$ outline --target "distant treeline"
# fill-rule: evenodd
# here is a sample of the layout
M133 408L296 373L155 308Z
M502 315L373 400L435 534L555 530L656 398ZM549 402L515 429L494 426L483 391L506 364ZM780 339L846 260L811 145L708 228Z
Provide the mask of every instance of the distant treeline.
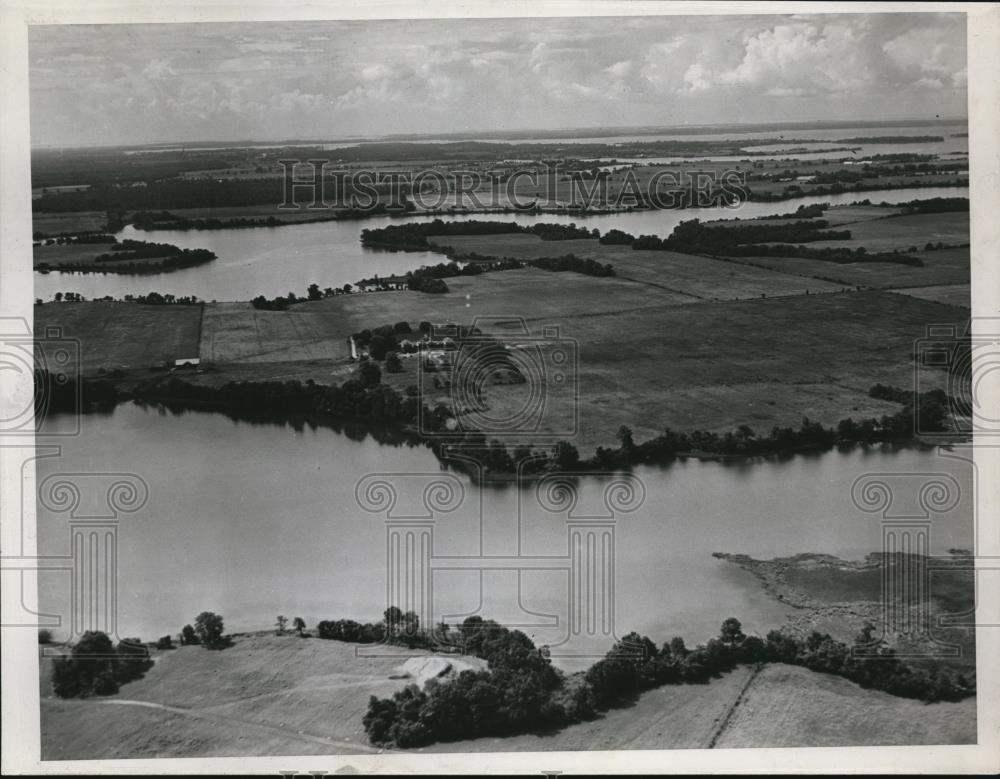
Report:
M614 228L602 235L598 229L588 231L573 224L567 225L538 224L530 227L500 222L448 222L412 223L362 231L361 240L364 245L407 251L439 251L455 259L471 259L479 255L457 253L452 247L427 241L429 236L523 233L539 235L543 240L594 239L604 245L629 245L635 250L663 250L715 256L753 257L758 256L811 258L836 263L886 262L917 266L924 265L921 259L898 251L869 253L865 248L829 247L813 248L802 245L807 242L848 240L853 236L849 230L828 230L829 221L814 218L821 215L829 204L817 204L803 207L789 216L802 218L790 224L770 224L738 221L729 226L708 226L695 219L681 222L666 239L651 235L636 236ZM526 264L548 269L571 270L592 275L614 275L612 267L587 260L581 260L570 254L563 258L524 260Z
M711 227L696 220L682 221L668 238L662 239L654 235L635 236L613 229L599 239L601 243L631 245L634 250L663 250L717 256L749 257L758 256L810 258L837 263L886 262L918 266L924 265L921 259L897 251L870 253L864 248L830 247L814 248L792 243L851 239L851 232L823 230L829 225L826 220L800 221L783 225L750 223ZM812 211L794 216L806 215L812 219Z
M68 236L62 236L42 239L41 234L37 234L37 239L42 241L43 245L68 245L117 243L117 239L114 235L103 233L92 233L90 234L84 234Z
M936 197L931 199L915 200L897 204L906 214L920 214L954 212L968 212L970 207L968 198L959 197L951 198Z
M974 682L936 666L926 670L909 667L885 642L874 637L874 627L866 623L851 646L816 630L802 640L774 629L764 638L744 634L740 621L732 616L723 622L718 637L690 649L680 636L658 645L649 638L631 631L586 672L568 677L553 667L545 647L539 648L521 631L508 629L491 620L470 616L458 627L457 637L464 652L488 660L487 671L464 671L451 681L427 681L422 690L414 683L384 699L372 696L362 723L371 743L409 749L439 742L549 730L597 717L599 713L634 700L641 692L669 684L704 683L741 665L790 664L849 679L865 687L923 701L960 700L974 693Z
M124 185L105 183L80 191L55 191L46 193L32 202L33 211L43 213L79 211L161 211L169 209L184 209L274 205L284 202L285 182L282 176L256 178L168 178ZM324 180L324 193L326 202L347 204L355 193L353 188L349 189L342 176L326 176ZM385 197L393 192L389 184L381 182L365 184L366 190L360 196L366 204L373 193ZM300 187L295 200L308 206L312 198Z
M298 225L326 221L359 218L365 218L376 215L392 213L396 214L416 209L412 202L406 201L401 208L394 208L384 203L379 203L365 209L356 209L341 207L314 212L316 216L304 219L300 217L302 212L296 209L289 209L286 213L288 218L284 219L274 215L255 217L216 217L196 218L180 216L168 211L150 212L138 212L132 216L132 222L138 230L208 230L274 227L292 224Z
M943 136L923 135L916 136L912 135L904 135L900 136L875 136L867 137L863 136L839 139L833 142L839 144L886 144L893 143L897 144L943 142L945 140Z
M424 251L433 248L427 240L429 236L480 235L523 233L538 235L542 240L551 241L587 238L597 238L599 231L578 227L574 224L567 225L548 223L538 223L529 227L510 222L472 220L463 222L445 222L437 218L431 222L411 223L362 230L361 241L364 246L397 250Z
M929 187L968 187L969 183L968 179L957 178L952 180L935 180L931 183L926 180L885 182L876 180L871 183L857 183L852 186L844 186L843 182L846 178L855 179L853 175L838 177L836 184L813 186L816 182L809 183L807 191L799 184L791 184L782 191L760 191L747 187L748 200L755 202L776 202L805 197L833 195L890 189L917 189Z

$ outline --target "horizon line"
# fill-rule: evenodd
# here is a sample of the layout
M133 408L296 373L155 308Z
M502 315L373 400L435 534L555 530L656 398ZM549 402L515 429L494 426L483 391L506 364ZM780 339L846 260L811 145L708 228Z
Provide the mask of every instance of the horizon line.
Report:
M473 142L482 136L495 136L497 143L516 143L519 139L502 137L533 134L543 141L558 141L561 137L589 134L596 138L612 138L639 131L645 134L672 131L694 132L716 128L739 128L745 132L754 131L746 128L771 128L777 130L785 128L812 127L823 125L846 127L923 125L968 123L968 116L927 118L913 117L886 119L847 119L783 120L768 122L742 122L664 125L651 124L629 125L568 126L556 128L484 129L461 131L342 136L329 138L300 139L290 138L266 139L170 140L134 143L87 144L79 145L51 144L31 146L31 152L41 151L101 149L154 149L160 147L205 147L238 148L257 146L279 146L312 145L334 143L404 143L427 139L440 139L442 143L468 141Z

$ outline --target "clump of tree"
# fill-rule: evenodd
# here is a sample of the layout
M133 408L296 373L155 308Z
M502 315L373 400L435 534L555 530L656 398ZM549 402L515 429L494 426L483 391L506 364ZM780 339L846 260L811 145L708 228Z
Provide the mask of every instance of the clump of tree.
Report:
M159 638L156 643L156 648L159 650L170 650L175 648L172 636L168 634Z
M73 646L69 655L57 658L53 661L52 678L54 692L61 698L86 697L94 695L110 695L116 693L121 685L143 676L153 665L148 648L137 638L122 639L115 647L108 635L100 631L87 631Z
M918 199L898 204L904 214L917 214L959 212L969 212L969 197L936 197L928 199Z
M600 263L593 259L576 257L573 253L558 257L550 257L538 258L527 261L528 265L549 271L560 272L571 271L591 276L606 277L614 276L615 272L612 265Z
M553 693L562 686L562 676L552 666L545 652L536 647L526 635L519 631L512 631L490 620L470 616L461 624L459 632L464 652L487 659L489 670L480 672L464 671L454 680L442 683L429 682L423 690L412 684L385 700L372 696L363 722L366 732L373 743L392 744L402 747L415 747L439 741L446 741L490 735L505 735L565 724L566 718L565 708L554 699Z
M635 236L623 231L616 229L611 229L605 233L598 239L600 244L609 245L632 245L636 240Z
M411 223L362 230L361 243L366 246L401 251L425 251L432 247L427 238L432 236L480 235L520 233L533 234L547 241L576 239L595 237L591 230L571 224L538 223L530 226L496 221L472 220L460 222L446 222L437 218L431 222Z
M224 635L224 624L222 616L213 612L205 611L198 615L194 624L194 630L198 638L198 643L209 649L223 649L231 645L231 639Z
M197 645L201 643L201 639L193 626L187 623L182 629L180 639L181 645Z
M803 639L775 630L763 637L746 635L739 620L730 616L722 624L718 636L689 650L680 636L660 645L634 631L628 634L586 672L569 679L552 667L544 648L538 649L521 631L511 631L490 620L470 616L458 629L464 652L487 659L488 671L464 671L451 681L431 680L422 689L412 684L385 700L372 695L362 723L371 743L409 748L441 741L505 735L560 727L596 716L599 712L630 701L642 692L667 684L703 683L742 664L786 663L844 677L867 687L926 701L958 700L974 693L974 685L963 676L935 666L918 669L908 667L884 641L874 638L872 625L866 625L851 646L815 631Z

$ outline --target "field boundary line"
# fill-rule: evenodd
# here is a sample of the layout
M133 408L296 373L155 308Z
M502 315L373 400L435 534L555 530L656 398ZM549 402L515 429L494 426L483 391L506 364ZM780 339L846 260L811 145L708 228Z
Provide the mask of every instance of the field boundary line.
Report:
M758 663L752 669L733 702L728 708L710 739L707 748L713 750L735 714L736 710L745 698L748 691L760 672L764 669L764 664Z

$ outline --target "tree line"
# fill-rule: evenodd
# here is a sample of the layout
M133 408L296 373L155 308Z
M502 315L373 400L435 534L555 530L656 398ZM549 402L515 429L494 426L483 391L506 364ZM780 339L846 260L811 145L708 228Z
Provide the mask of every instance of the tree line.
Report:
M668 684L704 683L743 664L759 667L772 662L799 665L814 671L844 677L866 688L879 689L894 695L928 701L959 700L975 693L974 682L935 665L928 669L909 667L885 641L875 638L873 625L865 624L851 645L814 630L803 639L774 629L763 638L744 634L740 621L732 616L723 622L718 636L689 650L681 636L658 645L649 638L632 631L585 672L568 677L552 666L545 647L537 648L525 634L479 617L468 617L456 632L463 652L488 660L488 671L464 671L450 681L429 680L422 689L412 684L385 699L372 696L362 724L372 744L410 748L445 741L508 735L562 727L593 718L615 706L629 703L642 692Z
M472 220L461 222L445 222L439 218L429 222L418 222L365 229L361 231L361 244L369 247L403 251L425 251L433 248L427 239L432 236L479 235L522 233L537 235L543 240L550 241L589 238L597 238L599 231L578 227L573 223L566 225L551 223L539 223L529 226L524 226L514 222Z

